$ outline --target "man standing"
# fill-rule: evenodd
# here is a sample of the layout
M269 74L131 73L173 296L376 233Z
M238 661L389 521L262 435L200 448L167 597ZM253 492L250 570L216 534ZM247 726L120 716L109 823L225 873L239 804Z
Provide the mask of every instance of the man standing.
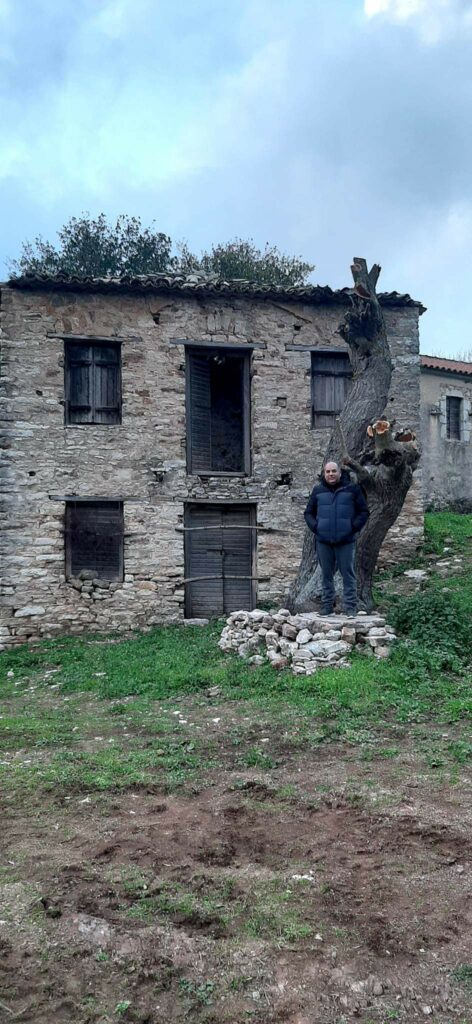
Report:
M335 595L334 576L337 567L342 577L343 583L343 611L349 615L355 615L357 610L357 584L355 568L355 557L356 537L367 521L369 512L363 493L359 485L353 483L347 470L341 470L337 463L331 461L326 463L320 478L320 483L314 487L304 514L308 526L316 537L316 548L322 574L321 615L332 615Z

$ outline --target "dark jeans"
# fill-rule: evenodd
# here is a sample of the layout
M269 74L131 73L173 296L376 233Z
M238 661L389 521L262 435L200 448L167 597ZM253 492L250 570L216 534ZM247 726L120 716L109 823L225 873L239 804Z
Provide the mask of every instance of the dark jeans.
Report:
M356 545L355 541L346 544L332 545L316 540L316 549L322 573L322 594L321 601L323 609L329 609L333 607L335 597L334 574L337 568L340 572L343 582L343 604L344 610L357 609L357 584L355 568L355 555Z

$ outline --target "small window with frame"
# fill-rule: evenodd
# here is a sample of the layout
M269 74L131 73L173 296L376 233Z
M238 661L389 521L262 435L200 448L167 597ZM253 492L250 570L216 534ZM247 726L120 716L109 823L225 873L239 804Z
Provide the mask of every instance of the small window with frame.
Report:
M462 432L461 428L462 422L462 405L463 401L460 397L452 396L446 396L446 435L447 439L461 440L462 436Z
M347 351L320 352L312 351L311 373L312 393L312 428L332 428L336 417L341 412L352 384L352 367Z
M96 342L90 343L83 341L65 341L65 421L66 425L87 424L115 425L121 423L121 347L119 343L108 344Z
M112 581L123 580L124 562L123 553L124 535L123 501L75 501L71 500L66 502L65 531L65 558L67 579L79 577L81 573L92 573L97 578Z

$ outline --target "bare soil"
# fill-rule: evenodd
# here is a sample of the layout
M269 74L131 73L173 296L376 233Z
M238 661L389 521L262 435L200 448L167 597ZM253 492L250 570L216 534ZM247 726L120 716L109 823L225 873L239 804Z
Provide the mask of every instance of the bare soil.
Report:
M472 1012L472 885L471 778L463 770L454 784L423 769L407 737L400 740L400 754L395 762L379 758L364 764L349 746L323 745L311 751L292 749L287 739L265 730L269 751L279 750L276 768L236 770L234 763L208 772L191 791L165 793L151 787L100 793L50 793L34 806L5 801L2 810L2 881L0 913L0 1020L39 1024L104 1024L109 1021L159 1022L317 1024L409 1022L424 1019L471 1024ZM211 712L223 726L229 705L213 706Z

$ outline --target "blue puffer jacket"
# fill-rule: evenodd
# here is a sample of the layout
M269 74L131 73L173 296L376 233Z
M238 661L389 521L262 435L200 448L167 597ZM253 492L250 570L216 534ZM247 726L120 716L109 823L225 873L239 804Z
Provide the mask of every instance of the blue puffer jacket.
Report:
M329 487L321 475L320 483L314 487L304 514L308 526L320 542L331 544L344 544L352 542L365 524L369 516L369 511L361 488L356 484L352 482L348 472L342 469L341 478L337 487Z

